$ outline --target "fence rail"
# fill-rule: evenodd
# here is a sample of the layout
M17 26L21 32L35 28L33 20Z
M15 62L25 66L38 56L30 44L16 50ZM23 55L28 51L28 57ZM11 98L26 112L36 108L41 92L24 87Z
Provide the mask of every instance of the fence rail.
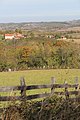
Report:
M9 92L16 91L20 91L20 96L0 96L0 101L6 101L19 100L23 101L28 100L39 98L41 98L49 96L56 94L57 95L64 95L66 99L69 99L75 101L79 101L80 103L80 85L78 84L78 80L76 77L76 83L74 84L69 84L66 82L63 84L55 84L55 79L53 76L51 79L51 84L45 85L36 85L26 86L24 78L21 78L20 83L22 84L19 86L14 86L0 87L0 92ZM46 88L50 88L51 90L51 92L50 93L38 94L30 95L26 95L26 91L29 90L40 89L44 89ZM59 88L63 89L62 88L65 90L61 92L62 91L58 91L57 93L56 89ZM73 88L75 89L71 91L67 88ZM75 95L74 99L72 96L71 98L71 95Z

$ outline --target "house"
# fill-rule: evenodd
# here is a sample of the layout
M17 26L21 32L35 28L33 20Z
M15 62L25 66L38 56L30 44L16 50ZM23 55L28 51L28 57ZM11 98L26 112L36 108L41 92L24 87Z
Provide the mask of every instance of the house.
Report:
M54 35L46 35L47 38L54 38Z
M11 40L14 39L15 35L14 37L14 34L5 34L5 40L9 40L7 39Z
M15 33L13 34L5 34L5 40L6 40L19 39L23 38L25 37L21 34L19 33Z
M18 33L17 33L14 35L15 39L20 39L25 37L21 34L19 33Z

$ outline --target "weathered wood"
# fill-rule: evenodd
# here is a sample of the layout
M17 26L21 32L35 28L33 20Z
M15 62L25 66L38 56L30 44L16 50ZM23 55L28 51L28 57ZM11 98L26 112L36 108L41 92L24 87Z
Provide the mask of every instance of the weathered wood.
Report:
M75 91L79 92L78 93L77 96L75 93L76 100L77 102L77 98L80 96L78 96L80 93L78 81L78 77L75 78L75 84L78 86L75 87Z
M8 92L20 90L22 89L22 86L6 86L4 87L0 87L0 92ZM48 88L51 88L52 85L51 84L49 85L35 85L25 86L26 91L27 90L38 89ZM54 87L56 87L55 85Z
M24 77L21 77L20 81L21 83L21 97L25 102L26 96L26 86L25 82Z
M67 82L66 80L64 84L65 84L65 94L66 100L69 99L69 95Z
M35 99L40 98L47 97L51 95L50 93L46 93L42 94L38 94L32 95L27 96L27 100Z
M51 77L52 86L51 87L51 96L54 92L55 87L54 86L55 82L55 78L53 77Z
M78 91L68 91L68 94L71 95L76 95L74 94L78 95ZM65 92L54 92L54 94L59 95L65 95Z
M20 100L24 100L24 98L21 97L23 96L0 96L0 101L7 101ZM45 93L43 94L37 94L33 95L25 96L26 101L27 100L33 99L46 97L52 94L50 93ZM69 95L71 95L76 94L77 96L78 92L79 91L69 91ZM59 95L65 95L65 92L54 92L54 94Z
M21 96L0 96L0 101L12 101L17 100L21 100Z
M76 84L75 90L78 91L79 89L78 78L77 76L75 79L75 86Z
M19 90L21 89L21 86L6 86L4 87L0 87L0 92L9 92Z
M68 84L64 85L66 84L51 84L47 85L35 85L25 86L26 91L27 90L38 89L49 88L53 88L51 87L56 88L65 88L65 86L69 87L70 88L74 88L79 86L79 84L73 84L75 85ZM7 92L20 90L23 88L20 86L6 86L4 87L0 87L0 92Z
M0 101L10 101L19 100L24 101L24 98L21 96L3 96L1 97L0 95ZM29 100L34 99L46 97L50 95L50 93L46 93L42 94L37 94L33 95L25 96L25 100Z
M74 85L70 84L53 84L55 85L50 84L55 88L66 88L64 87L74 88L78 86L77 84L72 84Z
M26 90L39 89L47 88L51 88L52 85L51 84L49 85L34 85L28 86L27 85Z
M65 95L66 99L69 99L69 95L75 95L79 97L78 95L80 94L80 87L78 83L78 82L75 82L77 83L72 85L65 82L65 84L55 84L55 79L53 76L51 79L52 83L51 81L51 84L45 85L32 85L26 86L24 78L22 77L20 81L21 85L19 86L11 86L7 87L9 86L5 87L0 87L0 92L10 92L20 90L21 91L21 95L19 96L0 96L0 101L8 101L19 100L23 101L33 99L47 97L47 96L55 94L60 95ZM51 89L51 93L39 94L32 95L26 96L26 90L43 89L44 88L50 88ZM57 92L56 93L55 88L64 88L64 92ZM73 91L68 91L68 88L75 88L75 90ZM77 79L75 80L77 81Z
M26 90L39 89L48 88L52 88L50 89L55 88L66 88L64 87L74 88L78 86L79 85L72 84L74 85L68 84L64 85L66 84L55 84L51 83L53 84L43 85L36 85L26 86Z
M78 77L76 77L75 80L75 85L78 85ZM77 89L77 87L74 88Z
M20 97L22 96L3 96L1 97L0 95L0 101L15 101L13 100L17 101L16 100L24 101L24 98ZM50 93L45 93L47 94L38 94L26 96L25 99L26 100L28 100L40 98L47 97L51 95ZM80 97L77 98L69 98L70 101L72 99L73 101L77 100L80 101ZM66 95L64 94L66 93L62 92L59 94L59 92L55 92L55 94L59 95Z

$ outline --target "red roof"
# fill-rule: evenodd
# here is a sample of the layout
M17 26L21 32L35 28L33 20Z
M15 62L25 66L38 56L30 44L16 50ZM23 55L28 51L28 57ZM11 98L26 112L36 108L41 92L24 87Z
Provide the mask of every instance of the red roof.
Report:
M14 34L5 34L5 36L14 36Z

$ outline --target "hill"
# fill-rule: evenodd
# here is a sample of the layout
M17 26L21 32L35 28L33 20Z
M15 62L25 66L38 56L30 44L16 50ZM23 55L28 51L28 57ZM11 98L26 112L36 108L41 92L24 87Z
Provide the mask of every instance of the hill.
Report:
M16 23L0 23L0 30L13 30L17 28L17 29L28 30L34 30L38 29L39 30L54 31L56 28L56 30L61 29L63 29L73 27L80 27L80 20L74 20L72 21L58 22L30 22Z

